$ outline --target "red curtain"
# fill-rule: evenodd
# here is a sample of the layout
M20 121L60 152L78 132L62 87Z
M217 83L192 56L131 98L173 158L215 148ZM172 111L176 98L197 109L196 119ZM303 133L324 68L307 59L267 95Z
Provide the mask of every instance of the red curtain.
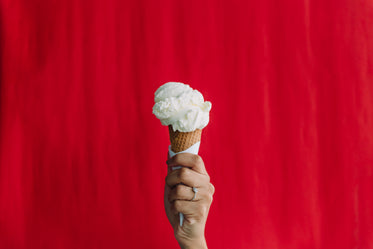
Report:
M152 114L153 95L158 86L169 81L182 81L201 91L213 105L210 124L204 129L200 151L216 190L206 229L209 248L291 249L308 248L373 249L373 2L368 0L265 0L261 1L141 0L132 1L112 0L1 0L0 32L1 37L0 194L0 249L178 248L163 208L163 189L166 167L168 132Z

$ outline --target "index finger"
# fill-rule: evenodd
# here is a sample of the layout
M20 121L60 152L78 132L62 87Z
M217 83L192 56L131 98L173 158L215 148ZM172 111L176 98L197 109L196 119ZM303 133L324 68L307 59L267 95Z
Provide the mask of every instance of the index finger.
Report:
M189 153L180 153L167 160L167 163L170 168L175 166L179 166L188 167L193 170L201 174L208 175L207 171L206 171L204 163L201 157L198 155L193 154Z

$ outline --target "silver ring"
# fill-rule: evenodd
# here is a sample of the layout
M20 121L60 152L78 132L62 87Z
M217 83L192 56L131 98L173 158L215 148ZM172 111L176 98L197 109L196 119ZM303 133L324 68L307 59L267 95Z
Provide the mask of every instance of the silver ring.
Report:
M192 199L190 200L193 201L196 199L197 192L198 194L198 189L196 187L192 187L192 191L194 192L194 195Z

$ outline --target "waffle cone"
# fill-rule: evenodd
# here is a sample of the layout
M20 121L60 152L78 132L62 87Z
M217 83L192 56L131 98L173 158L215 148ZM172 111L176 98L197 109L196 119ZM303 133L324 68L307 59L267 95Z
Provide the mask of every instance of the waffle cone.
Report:
M201 136L202 130L200 129L190 132L184 132L174 131L171 125L169 125L169 134L171 145L171 150L176 153L183 151L187 149L199 141L201 141Z

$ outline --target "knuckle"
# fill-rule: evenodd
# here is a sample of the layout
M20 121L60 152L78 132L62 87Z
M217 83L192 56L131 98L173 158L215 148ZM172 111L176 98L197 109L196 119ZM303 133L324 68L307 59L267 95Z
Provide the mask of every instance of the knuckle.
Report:
M197 217L205 217L207 212L207 207L204 205L200 205L196 213Z
M215 186L211 183L209 183L209 190L211 194L214 194L215 192Z
M199 165L203 164L203 162L202 158L198 155L194 155L193 162L195 165Z
M180 211L182 207L182 205L181 201L177 200L175 200L173 206L174 204L174 208L176 211Z
M176 196L180 196L183 190L183 185L180 184L175 187L175 192Z
M181 168L179 171L178 176L180 180L187 179L189 175L189 169L185 168Z

